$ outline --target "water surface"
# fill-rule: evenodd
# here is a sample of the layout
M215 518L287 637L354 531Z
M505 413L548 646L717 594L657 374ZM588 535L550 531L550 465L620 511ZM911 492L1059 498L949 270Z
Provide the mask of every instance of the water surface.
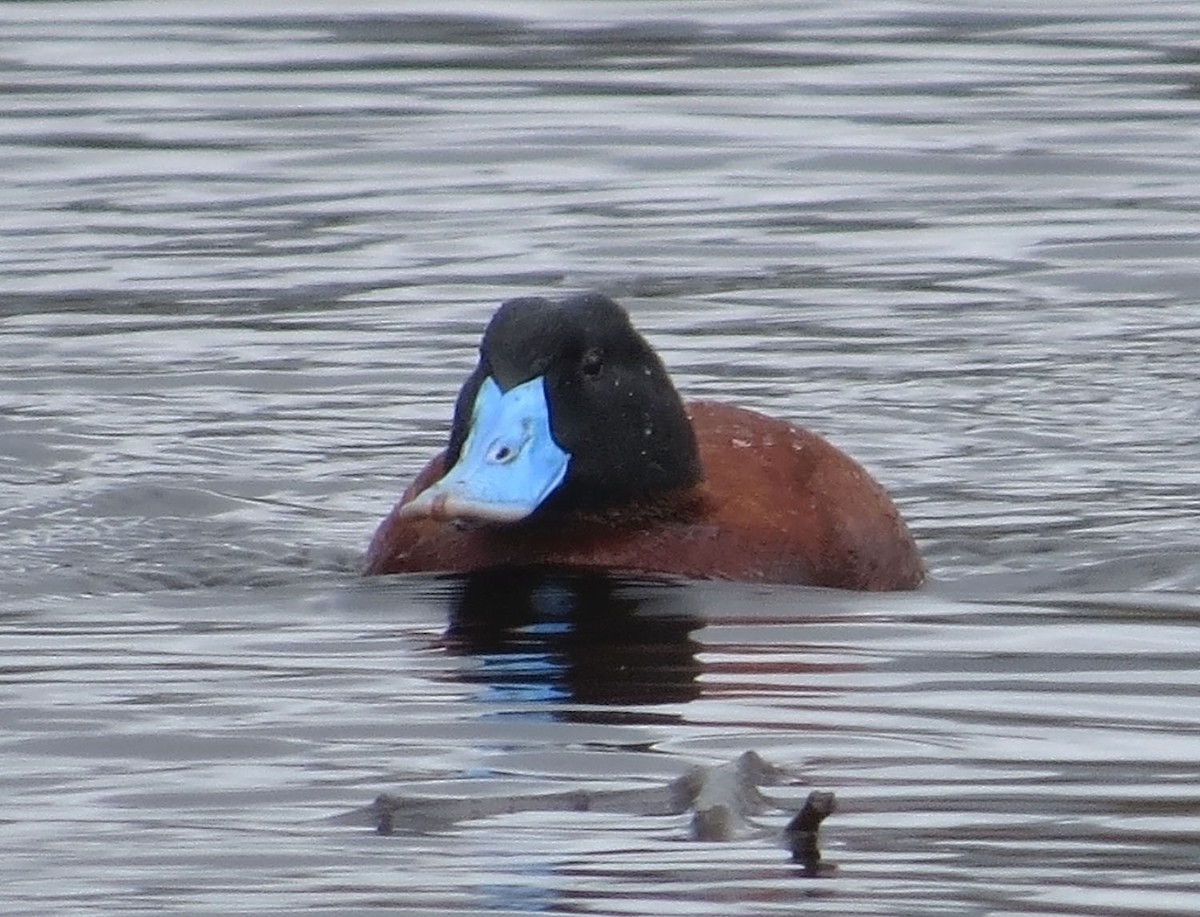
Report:
M484 15L465 5L12 3L0 7L0 621L3 814L0 897L6 913L378 913L518 913L1193 914L1200 910L1198 433L1200 14L1187 3L1013 4L994 14L945 3L785 4L526 2ZM358 579L356 566L374 525L445 434L452 402L491 309L507 296L599 288L625 303L688 395L736 401L810 425L865 462L901 505L928 558L932 583L918 594L877 596L718 584L545 582L478 612L467 583L433 577ZM689 840L688 815L544 810L461 818L465 799L661 788L693 766L727 763L751 748L784 771L767 810L729 842ZM821 832L827 870L814 879L779 846L778 833L812 787L837 792L840 807ZM385 836L336 819L385 791L447 803L444 815Z

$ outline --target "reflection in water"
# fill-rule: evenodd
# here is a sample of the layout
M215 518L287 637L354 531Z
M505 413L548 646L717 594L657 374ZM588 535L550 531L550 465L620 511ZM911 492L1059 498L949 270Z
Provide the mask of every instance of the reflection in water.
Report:
M621 708L689 701L698 695L697 677L701 669L691 633L704 623L693 607L687 585L664 580L628 580L596 573L537 568L488 570L461 577L461 590L454 598L443 643L453 652L478 656L483 665L461 677L487 685L491 696L502 702L517 700L560 702ZM609 722L647 721L647 716L617 709L600 713L563 708L561 718Z

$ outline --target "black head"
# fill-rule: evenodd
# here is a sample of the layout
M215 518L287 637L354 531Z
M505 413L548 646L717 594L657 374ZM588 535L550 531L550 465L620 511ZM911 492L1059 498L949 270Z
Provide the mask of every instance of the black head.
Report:
M659 357L632 326L623 307L600 293L583 293L555 301L533 296L506 301L496 312L483 336L479 363L458 395L446 463L456 463L469 431L473 406L481 385L489 376L503 392L537 377L543 378L553 439L571 457L565 477L539 508L537 514L601 510L649 499L698 483L702 474L695 437L681 401Z

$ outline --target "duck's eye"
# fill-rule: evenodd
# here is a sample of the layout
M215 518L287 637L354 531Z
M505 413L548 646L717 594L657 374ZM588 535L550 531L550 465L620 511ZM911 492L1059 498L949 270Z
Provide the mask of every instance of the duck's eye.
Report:
M603 360L600 351L594 349L586 352L583 356L580 364L581 372L586 376L594 378L601 374L603 366Z

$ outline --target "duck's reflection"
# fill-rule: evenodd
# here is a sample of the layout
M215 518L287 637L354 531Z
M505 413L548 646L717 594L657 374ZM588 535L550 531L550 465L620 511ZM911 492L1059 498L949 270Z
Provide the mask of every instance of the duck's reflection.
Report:
M464 673L463 678L486 685L497 700L562 701L564 718L627 722L661 718L650 711L628 709L689 701L698 695L697 677L701 671L691 633L704 623L692 607L687 584L615 578L607 575L542 568L505 568L474 573L460 578L453 599L444 643L451 651L476 656L482 663L479 669ZM607 711L585 713L573 705L606 707Z

